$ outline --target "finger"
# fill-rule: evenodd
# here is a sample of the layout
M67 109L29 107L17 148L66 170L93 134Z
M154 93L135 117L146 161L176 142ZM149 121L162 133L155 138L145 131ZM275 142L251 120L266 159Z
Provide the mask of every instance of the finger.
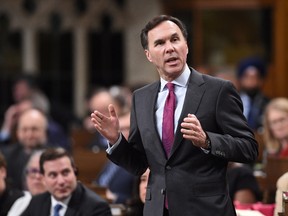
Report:
M93 123L98 125L101 124L103 117L103 115L97 111L94 111L91 115L91 120Z
M182 122L181 125L182 128L187 130L188 131L193 131L197 129L196 125L194 123L186 122Z
M192 121L194 123L198 126L200 125L200 123L197 117L195 116L197 115L192 114L188 114L188 116Z
M112 117L117 118L117 114L115 109L113 105L111 103L108 107L109 113L111 118Z

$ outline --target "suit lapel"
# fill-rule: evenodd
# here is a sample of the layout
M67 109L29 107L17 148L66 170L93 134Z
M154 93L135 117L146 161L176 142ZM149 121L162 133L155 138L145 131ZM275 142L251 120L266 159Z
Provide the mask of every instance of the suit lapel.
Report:
M191 69L191 74L189 79L189 83L187 89L184 102L182 111L178 122L178 126L176 131L174 143L172 148L171 155L173 154L178 147L181 142L183 138L181 131L181 124L183 120L189 113L192 114L196 114L198 108L201 101L201 99L205 91L205 88L204 81L201 74L193 69Z
M65 216L74 216L78 215L78 211L76 210L79 210L81 201L83 201L82 199L82 195L83 195L81 186L78 182L75 190L72 194L72 196L68 204L67 210L66 211Z
M156 82L152 87L151 85L151 92L147 99L148 99L146 103L147 103L146 108L147 106L147 113L148 125L153 125L154 130L152 130L156 132L152 135L158 140L158 144L155 145L155 150L157 151L157 155L161 155L161 157L163 160L164 163L167 160L165 152L163 148L163 145L158 132L156 122L155 108L160 86L160 82Z

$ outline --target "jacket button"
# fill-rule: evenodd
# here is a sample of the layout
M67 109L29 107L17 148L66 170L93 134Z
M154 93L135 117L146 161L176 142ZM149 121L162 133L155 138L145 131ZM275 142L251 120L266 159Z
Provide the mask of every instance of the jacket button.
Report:
M168 165L167 167L166 165L166 168L167 170L171 170L172 168L172 167Z
M161 194L164 195L165 195L165 189L161 189Z

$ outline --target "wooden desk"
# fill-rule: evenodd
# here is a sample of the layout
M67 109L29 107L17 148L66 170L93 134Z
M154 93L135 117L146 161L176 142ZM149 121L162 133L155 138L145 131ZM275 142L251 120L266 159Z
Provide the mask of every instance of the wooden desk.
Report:
M101 151L96 153L88 149L84 149L78 148L73 150L73 155L77 169L78 169L78 179L82 182L86 184L91 184L93 180L95 180L103 168L107 161L106 153L105 151Z

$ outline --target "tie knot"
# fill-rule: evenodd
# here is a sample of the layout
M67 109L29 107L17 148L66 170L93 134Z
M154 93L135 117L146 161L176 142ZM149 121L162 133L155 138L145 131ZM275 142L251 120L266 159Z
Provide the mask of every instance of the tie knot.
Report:
M174 93L174 84L170 82L169 81L166 85L169 91L173 91Z

